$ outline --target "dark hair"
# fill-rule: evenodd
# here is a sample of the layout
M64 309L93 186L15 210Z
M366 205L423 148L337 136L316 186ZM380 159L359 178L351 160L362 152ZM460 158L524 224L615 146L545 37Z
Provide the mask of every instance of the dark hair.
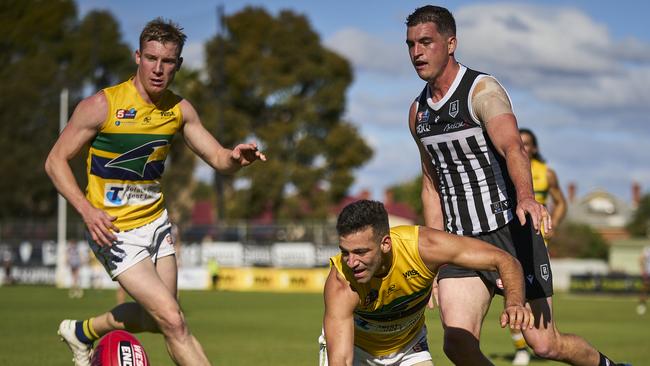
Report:
M380 239L389 233L389 228L388 215L382 203L377 201L365 200L359 200L344 207L338 217L336 228L339 236L344 236L361 231L370 226L373 230L375 238Z
M545 160L541 155L539 152L539 149L536 136L535 135L530 129L524 128L520 128L519 130L520 134L525 134L529 135L533 144L537 151L533 153L533 158L541 162L545 162Z
M177 24L170 20L165 20L159 17L146 24L140 35L139 46L141 51L146 42L153 41L157 41L163 43L163 44L168 42L175 43L178 47L178 58L180 55L187 37L183 32L183 28Z
M454 17L448 9L442 7L430 5L426 5L418 8L411 14L407 17L406 24L409 27L429 22L434 23L437 27L438 32L442 35L451 36L456 36L456 25Z

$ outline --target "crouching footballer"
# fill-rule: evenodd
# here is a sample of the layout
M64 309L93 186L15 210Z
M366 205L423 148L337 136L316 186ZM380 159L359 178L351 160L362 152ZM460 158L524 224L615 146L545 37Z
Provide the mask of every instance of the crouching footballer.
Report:
M524 305L524 288L522 267L515 258L500 249L476 239L458 236L425 227L413 226L389 227L387 214L381 202L362 200L346 206L337 219L337 229L341 253L330 259L331 269L324 287L325 311L323 324L325 333L321 337L321 365L338 366L364 365L427 366L433 365L427 342L424 312L431 295L432 284L439 268L447 262L472 269L498 271L504 286L505 304L500 319L501 326L515 329L532 328L534 321L532 313Z

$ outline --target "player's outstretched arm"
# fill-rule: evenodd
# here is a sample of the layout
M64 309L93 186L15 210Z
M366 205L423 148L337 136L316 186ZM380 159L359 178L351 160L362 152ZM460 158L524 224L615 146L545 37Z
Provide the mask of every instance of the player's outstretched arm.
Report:
M531 310L525 307L524 284L524 278L521 266L517 259L501 249L475 238L460 236L424 227L419 227L419 251L422 259L429 269L436 273L441 265L447 263L478 270L498 271L504 286L505 305L500 321L502 327L509 326L514 329L533 328L534 319Z
M235 172L242 167L249 165L257 160L266 161L266 156L258 150L258 146L255 142L240 144L234 147L232 150L224 147L207 131L201 122L195 109L187 100L183 100L180 104L184 119L183 132L184 137L187 144L198 156L215 169L224 174L230 174Z
M324 290L325 308L324 320L323 322L326 341L328 364L330 366L352 366L353 362L354 338L354 333L353 312L359 300L357 293L352 290L347 282L338 272L333 266L326 281Z
M73 174L68 161L76 156L84 145L91 141L97 133L107 114L107 102L104 93L100 92L83 100L79 104L53 147L49 153L45 163L45 169L56 188L79 213L82 217L94 241L100 245L111 245L116 239L114 233L119 231L113 224L115 217L109 215L105 212L92 206L81 190Z

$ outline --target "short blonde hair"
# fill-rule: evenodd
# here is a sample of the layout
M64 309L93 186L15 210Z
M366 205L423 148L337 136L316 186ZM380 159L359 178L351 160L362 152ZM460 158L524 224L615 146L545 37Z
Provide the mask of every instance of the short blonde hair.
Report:
M176 23L170 20L165 20L159 17L147 23L141 33L139 41L139 46L141 51L146 42L153 41L157 41L163 43L171 42L178 46L178 57L180 57L181 52L187 37L183 32L183 28Z

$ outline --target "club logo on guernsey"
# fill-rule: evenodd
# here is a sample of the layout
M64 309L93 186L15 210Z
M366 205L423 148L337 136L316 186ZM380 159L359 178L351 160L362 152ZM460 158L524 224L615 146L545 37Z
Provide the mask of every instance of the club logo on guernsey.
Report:
M549 269L548 264L542 264L541 266L540 264L540 269L541 277L547 282L550 276L550 272Z
M147 165L152 162L161 160L157 152L168 145L168 140L156 140L140 146L125 153L111 160L105 164L105 167L121 169L137 174L143 178Z
M455 118L459 112L459 100L456 100L449 104L449 115L453 118Z

